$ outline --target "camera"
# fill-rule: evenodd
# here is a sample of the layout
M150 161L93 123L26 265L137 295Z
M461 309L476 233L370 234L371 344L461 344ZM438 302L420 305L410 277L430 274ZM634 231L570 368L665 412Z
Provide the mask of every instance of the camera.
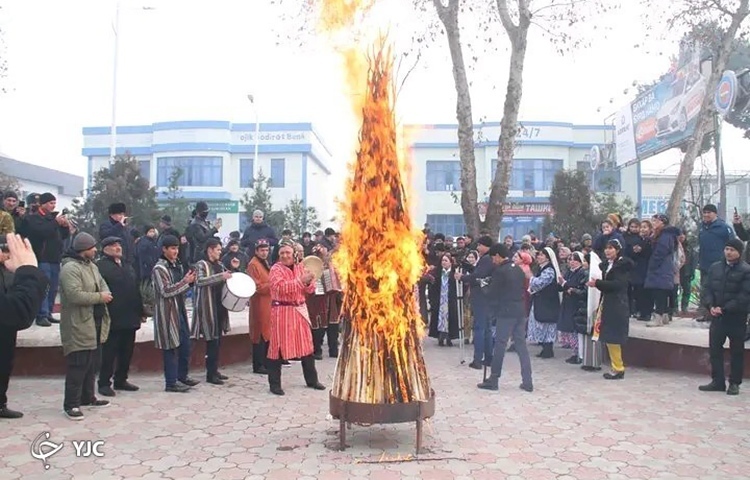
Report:
M0 251L1 251L6 254L9 253L9 247L7 243L0 243Z

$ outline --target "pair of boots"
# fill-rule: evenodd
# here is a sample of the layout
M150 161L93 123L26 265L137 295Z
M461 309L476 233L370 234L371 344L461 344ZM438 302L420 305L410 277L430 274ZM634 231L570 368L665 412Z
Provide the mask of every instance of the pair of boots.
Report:
M659 327L664 326L670 323L671 319L669 314L662 314L652 313L652 319L648 322L646 324L647 327Z
M439 335L438 341L438 345L442 347L447 345L447 346L452 348L453 344L447 332L446 333L440 332Z
M542 350L537 356L538 358L542 358L544 359L549 358L553 358L554 356L553 344L552 342L548 342L546 343L542 343Z
M323 356L322 349L323 339L326 338L328 346L329 354L330 358L338 358L339 342L339 324L330 324L326 327L319 328L311 330L313 334L314 356L315 360L322 360Z
M280 358L278 359L267 359L267 365L269 385L271 393L278 395L284 395L285 393L281 386L281 372L283 360ZM318 375L315 366L315 360L311 354L300 359L303 371L303 374L307 387L317 390L324 390L327 388L318 381Z

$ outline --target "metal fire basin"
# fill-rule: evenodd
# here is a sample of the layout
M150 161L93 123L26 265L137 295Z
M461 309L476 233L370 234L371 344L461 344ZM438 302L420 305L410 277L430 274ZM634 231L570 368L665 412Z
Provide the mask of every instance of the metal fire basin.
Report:
M352 423L367 426L375 424L388 424L416 422L416 455L420 453L422 444L423 428L423 421L435 415L435 393L432 389L429 400L405 403L384 404L362 403L346 401L336 397L331 393L329 397L329 411L334 419L338 419L340 424L339 434L340 448L343 452L346 448L346 427Z

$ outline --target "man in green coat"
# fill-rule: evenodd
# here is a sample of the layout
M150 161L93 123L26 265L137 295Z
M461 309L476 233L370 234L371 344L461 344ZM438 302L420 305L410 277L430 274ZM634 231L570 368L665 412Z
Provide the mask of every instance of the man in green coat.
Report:
M101 344L107 340L110 324L110 319L106 304L113 298L107 285L93 261L97 252L95 239L83 231L73 240L71 250L63 256L60 274L60 289L61 311L60 331L63 350L67 363L67 369L65 385L64 412L67 417L73 420L83 420L82 406L90 406L101 407L109 405L109 401L99 400L95 397L95 378L101 358Z

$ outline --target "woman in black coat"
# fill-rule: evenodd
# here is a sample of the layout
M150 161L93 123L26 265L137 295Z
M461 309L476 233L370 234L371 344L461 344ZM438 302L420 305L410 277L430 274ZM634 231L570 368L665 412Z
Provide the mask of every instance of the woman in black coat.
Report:
M596 336L598 330L599 341L605 343L610 359L612 371L604 374L604 378L610 380L624 379L625 369L622 359L622 345L626 342L629 332L629 309L628 290L630 275L633 265L632 260L622 256L622 244L616 240L611 240L607 242L604 252L606 259L600 266L603 276L602 280L590 280L587 285L599 289L602 293L601 301L597 315L598 319L594 334Z
M430 315L429 332L430 337L439 339L439 346L452 346L452 340L459 338L457 287L454 277L455 269L451 255L447 253L443 253L440 259L440 265L434 268L424 277L429 286Z
M578 353L578 336L575 324L574 316L579 309L586 306L587 296L587 290L586 283L588 279L588 272L583 266L583 253L575 252L568 258L569 268L564 277L558 280L559 291L563 292L563 298L560 310L560 316L557 325L561 343L571 348L574 353L565 361L570 364L578 364L582 363Z

